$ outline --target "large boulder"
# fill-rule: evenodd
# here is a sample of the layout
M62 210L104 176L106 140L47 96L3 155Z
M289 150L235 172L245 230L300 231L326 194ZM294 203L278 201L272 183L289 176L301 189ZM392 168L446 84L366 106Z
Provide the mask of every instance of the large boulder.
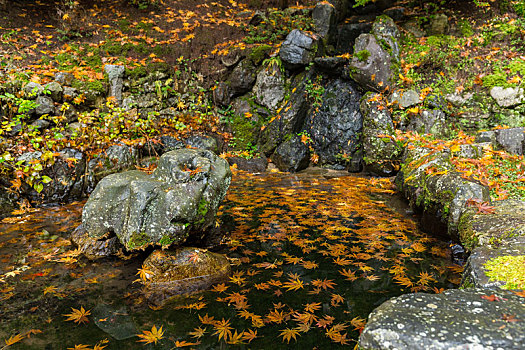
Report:
M282 61L288 69L297 69L305 66L312 62L316 55L318 47L318 41L317 37L297 29L295 29L290 32L281 46L279 54Z
M392 176L398 168L402 152L401 147L394 141L395 133L394 125L386 104L381 95L376 93L368 93L362 98L360 106L363 117L362 146L363 144L363 159L367 170L372 173L383 176Z
M229 262L225 256L202 249L197 248L186 247L171 251L155 250L143 263L143 268L148 271L147 279L145 282L144 291L148 299L154 303L160 304L171 297L180 294L185 294L207 289L212 285L221 282L227 281L231 272L231 267Z
M359 339L360 348L367 350L376 350L397 349L401 350L424 349L444 350L449 349L522 349L525 342L525 299L511 292L486 289L473 289L461 290L446 290L440 294L429 294L421 293L407 294L388 300L371 313L366 326Z
M113 232L128 251L144 248L149 245L167 246L184 242L190 235L195 239L204 238L206 231L215 225L215 216L219 205L225 195L231 181L231 172L227 162L210 151L194 149L183 149L165 153L159 160L158 167L151 175L138 171L129 171L108 176L101 180L85 205L82 214L82 224L90 236L99 238Z
M279 61L274 60L268 64L268 66L261 70L257 76L257 79L253 91L256 97L256 101L260 104L272 111L275 111L285 96L285 84Z
M316 153L319 157L319 164L339 169L346 168L351 171L361 171L361 165L362 157L359 151L359 138L363 125L363 121L359 106L360 96L359 92L354 88L351 82L345 81L340 79L336 79L329 82L322 97L322 104L317 111L311 111L306 122L306 128L310 135L313 142L313 147Z
M302 142L300 136L294 135L289 139L278 146L272 157L272 161L281 171L290 172L296 172L304 169L308 167L310 159L310 154L308 146Z

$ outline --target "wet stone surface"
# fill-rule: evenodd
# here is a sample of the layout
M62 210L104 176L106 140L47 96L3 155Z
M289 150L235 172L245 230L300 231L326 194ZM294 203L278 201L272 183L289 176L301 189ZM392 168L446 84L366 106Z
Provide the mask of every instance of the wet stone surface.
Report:
M360 337L360 344L363 349L489 349L522 349L525 342L525 306L522 298L509 291L495 291L483 289L468 289L466 290L449 290L437 295L418 293L405 295L389 300L372 312L367 325Z

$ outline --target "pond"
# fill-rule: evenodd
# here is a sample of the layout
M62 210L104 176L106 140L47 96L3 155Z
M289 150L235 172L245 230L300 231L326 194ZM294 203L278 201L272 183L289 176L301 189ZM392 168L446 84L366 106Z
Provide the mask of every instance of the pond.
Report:
M391 297L411 292L438 292L458 285L462 268L452 263L449 245L421 232L416 220L398 198L389 179L375 179L315 170L304 174L269 173L258 175L237 172L218 216L218 222L225 235L222 245L215 249L229 257L233 272L228 282L215 285L210 291L178 297L161 307L149 304L143 296L138 271L148 251L125 259L105 259L90 263L69 242L68 235L80 222L82 202L54 208L44 208L4 220L0 227L0 347L13 341L12 349L128 349L132 348L171 349L181 347L204 349L248 348L255 349L331 349L354 346L368 314L376 307ZM149 344L136 334L146 335L154 328L163 332ZM82 310L86 315L72 322L69 316Z

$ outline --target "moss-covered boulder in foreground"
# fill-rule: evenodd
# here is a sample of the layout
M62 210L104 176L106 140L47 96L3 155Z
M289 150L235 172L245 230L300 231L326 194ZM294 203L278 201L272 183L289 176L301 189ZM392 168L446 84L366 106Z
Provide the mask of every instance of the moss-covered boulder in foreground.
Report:
M367 324L359 339L360 348L365 350L380 349L396 349L400 350L423 349L522 349L525 342L525 306L522 298L509 291L484 289L475 289L459 290L455 289L438 294L412 293L388 300L371 313Z

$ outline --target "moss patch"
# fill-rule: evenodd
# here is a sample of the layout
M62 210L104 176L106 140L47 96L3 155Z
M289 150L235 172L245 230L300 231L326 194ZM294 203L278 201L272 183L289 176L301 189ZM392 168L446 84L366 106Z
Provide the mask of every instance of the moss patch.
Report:
M127 244L127 248L131 250L138 249L142 248L149 243L149 241L148 237L145 233L141 232L143 233L134 233L130 238Z
M490 260L484 265L487 275L491 281L502 281L507 283L502 288L509 289L525 289L525 255L518 256L501 256Z

